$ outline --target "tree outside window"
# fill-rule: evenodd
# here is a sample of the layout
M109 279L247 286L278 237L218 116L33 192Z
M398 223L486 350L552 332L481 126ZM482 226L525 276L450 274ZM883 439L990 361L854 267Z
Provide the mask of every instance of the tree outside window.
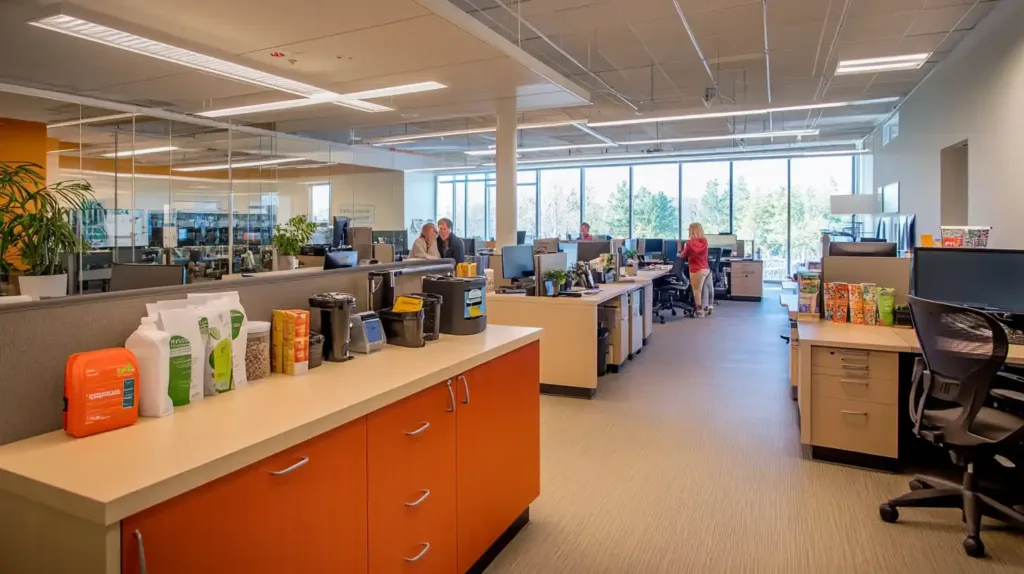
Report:
M679 164L665 164L663 165L642 165L633 167L633 229L632 237L647 238L678 239L679 235Z
M612 167L586 168L584 173L585 187L585 200L583 220L590 224L592 236L609 235L613 237L625 237L629 230L629 167L623 166Z
M580 223L581 210L579 185L580 181L580 169L559 169L540 171L540 236L543 238L560 237L564 238L567 234L577 234Z

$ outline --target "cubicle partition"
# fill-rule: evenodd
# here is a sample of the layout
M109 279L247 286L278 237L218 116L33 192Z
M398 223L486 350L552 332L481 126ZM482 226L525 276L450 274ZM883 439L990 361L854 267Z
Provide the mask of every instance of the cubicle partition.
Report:
M270 321L273 309L307 309L309 296L318 292L341 291L355 294L359 310L366 310L369 299L367 273L373 271L402 270L396 294L418 290L419 277L432 273L451 273L455 267L452 260L405 262L326 271L319 269L264 274L228 281L220 281L61 298L0 306L0 445L62 428L64 366L68 356L74 353L121 346L146 314L146 304L162 300L186 298L188 293L237 291L250 320Z
M881 287L892 287L895 291L895 305L907 305L907 297L910 293L911 258L887 257L863 257L827 256L822 259L822 282L873 283ZM823 316L823 306L819 299L819 307Z

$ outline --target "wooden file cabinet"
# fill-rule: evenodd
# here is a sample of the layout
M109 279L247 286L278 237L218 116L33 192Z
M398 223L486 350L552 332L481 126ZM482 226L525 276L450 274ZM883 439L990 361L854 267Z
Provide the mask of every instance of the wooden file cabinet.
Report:
M732 298L744 300L760 300L763 295L763 261L757 260L755 261L735 261L731 263L730 294Z

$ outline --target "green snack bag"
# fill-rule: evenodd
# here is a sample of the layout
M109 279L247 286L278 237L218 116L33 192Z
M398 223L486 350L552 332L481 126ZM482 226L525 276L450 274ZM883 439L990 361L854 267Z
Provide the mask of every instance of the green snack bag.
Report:
M894 320L895 290L892 288L883 287L878 290L878 304L879 324L885 326L893 326Z

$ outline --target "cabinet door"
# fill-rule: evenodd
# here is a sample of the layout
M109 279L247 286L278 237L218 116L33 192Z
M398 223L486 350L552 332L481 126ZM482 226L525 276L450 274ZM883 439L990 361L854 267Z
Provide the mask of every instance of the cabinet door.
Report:
M140 540L148 573L221 574L227 572L367 572L366 420L359 419L126 519L122 521L122 573L140 573Z
M535 342L471 370L455 381L459 402L457 410L458 463L458 572L466 572L528 506L540 495L540 427L539 422L540 344Z
M445 382L368 415L369 520L369 563L372 574L415 573L435 573L454 574L456 570L456 428L455 397L451 385Z

